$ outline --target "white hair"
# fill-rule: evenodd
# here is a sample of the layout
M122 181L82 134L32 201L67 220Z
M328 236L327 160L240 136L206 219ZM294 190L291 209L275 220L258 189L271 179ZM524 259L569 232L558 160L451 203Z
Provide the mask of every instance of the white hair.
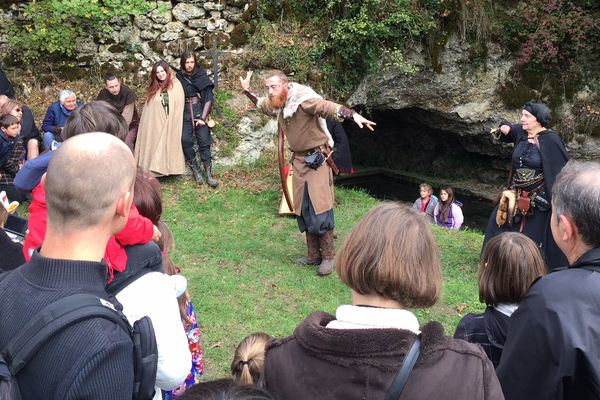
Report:
M76 94L73 91L69 90L62 90L59 95L59 100L61 105L65 105L64 104L67 98L74 97L76 98Z

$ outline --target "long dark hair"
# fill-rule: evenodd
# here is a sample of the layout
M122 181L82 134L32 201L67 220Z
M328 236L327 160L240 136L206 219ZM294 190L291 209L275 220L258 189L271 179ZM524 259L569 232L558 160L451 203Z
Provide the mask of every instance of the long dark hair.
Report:
M454 196L452 188L448 186L444 186L440 188L440 214L442 215L444 224L445 223L447 223L448 215L450 212L452 204L454 201ZM448 198L445 202L441 200L441 191L446 191L448 194Z
M151 71L148 92L146 98L146 104L158 93L162 91L169 90L173 87L173 76L171 72L170 68L166 61L160 60L154 64ZM157 78L156 71L158 67L162 67L167 74L166 79L162 82Z
M191 50L185 50L181 55L180 64L180 68L182 73L187 73L185 70L185 63L187 59L193 57L194 61L194 68L190 75L192 75L196 73L198 69L198 60L196 54Z

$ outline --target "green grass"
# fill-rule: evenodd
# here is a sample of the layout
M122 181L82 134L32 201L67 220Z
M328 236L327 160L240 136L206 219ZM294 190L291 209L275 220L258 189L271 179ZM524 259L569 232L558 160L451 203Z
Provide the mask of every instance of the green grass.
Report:
M228 171L216 170L221 186L216 190L196 186L189 178L178 178L164 181L164 217L174 234L176 246L171 255L188 279L190 291L201 325L205 355L205 379L210 380L226 376L236 345L248 334L258 331L263 331L275 336L286 336L291 334L296 325L315 309L334 313L337 305L350 303L350 291L333 274L325 278L316 277L315 268L293 266L290 260L305 255L303 236L298 232L295 218L277 216L280 197L276 170L270 161L261 160L257 165ZM448 334L452 334L460 316L455 308L470 312L484 308L478 302L476 267L482 239L481 233L469 231L453 232L435 228L435 232L441 251L444 274L444 298L432 309L415 311L421 323L433 320L442 321ZM336 193L336 244L338 248L353 226L377 201L363 192L337 188Z

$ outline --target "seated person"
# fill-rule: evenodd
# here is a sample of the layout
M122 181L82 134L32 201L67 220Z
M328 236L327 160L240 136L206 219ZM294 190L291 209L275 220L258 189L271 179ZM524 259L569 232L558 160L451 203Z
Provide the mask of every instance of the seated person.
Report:
M434 221L437 225L451 229L459 230L464 220L463 214L461 209L462 205L459 201L455 200L452 188L448 186L440 188L440 199L434 210Z
M52 142L62 142L63 140L61 133L63 128L72 112L83 105L83 103L77 100L75 93L69 90L62 90L59 95L59 100L51 104L48 108L41 126L43 132L44 149L48 150L52 149Z
M0 206L0 273L6 271L16 268L26 262L22 253L22 245L19 243L12 240L3 228L7 220L10 213L14 212L14 209L10 210L10 205L6 196L5 192L0 192L0 202L2 203Z
M8 197L11 201L24 202L25 196L13 186L13 181L21 165L24 155L24 151L22 142L18 136L21 128L17 117L7 114L0 118L0 143L1 148L0 153L0 190L5 191Z
M35 124L34 117L30 108L26 106L18 100L13 99L8 101L2 106L0 106L0 115L9 114L15 116L19 119L21 126L20 136L23 142L23 146L25 150L27 160L33 159L39 155L39 146L41 142L41 136L39 130Z
M412 208L420 212L427 217L430 222L434 223L434 211L438 203L436 198L432 197L433 191L432 186L426 183L423 183L419 185L420 191L420 196L413 204Z
M499 364L507 333L511 315L515 311L531 285L535 280L546 273L547 268L539 249L531 239L521 233L513 232L505 232L491 239L486 246L482 254L478 275L480 301L487 305L484 314L468 314L463 317L457 326L454 337L478 344L483 348L495 367Z
M419 213L404 205L396 203L382 203L367 213L348 236L335 261L335 266L341 281L352 290L352 305L339 306L335 316L322 312L313 313L295 329L293 336L283 339L272 340L267 343L263 376L266 389L277 399L295 400L318 399L384 399L411 349L421 349L402 394L404 399L459 399L463 400L504 399L492 364L481 348L470 343L445 336L443 326L435 321L422 326L410 309L431 307L439 300L442 284L442 278L439 254L431 226Z
M133 151L137 134L137 129L139 122L139 117L136 105L137 96L128 86L121 84L117 76L113 74L108 74L105 78L105 87L98 94L96 100L106 101L114 107L124 118L129 128L129 132L125 141L126 143Z

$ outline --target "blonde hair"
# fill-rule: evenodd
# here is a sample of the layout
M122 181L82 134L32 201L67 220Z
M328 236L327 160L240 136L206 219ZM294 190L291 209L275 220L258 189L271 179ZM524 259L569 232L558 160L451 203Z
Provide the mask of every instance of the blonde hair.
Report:
M420 191L422 189L423 189L427 190L431 196L433 193L433 189L431 185L427 183L421 183L419 186Z
M258 332L250 335L243 339L237 347L235 351L234 358L231 365L231 370L235 383L242 385L248 385L257 384L261 376L264 367L265 351L265 345L271 337L267 334L262 332Z
M386 202L372 209L360 220L346 240L335 261L337 271L341 281L357 293L365 295L375 294L398 302L405 308L421 308L433 306L439 298L442 284L440 261L437 247L430 224L417 211L398 203Z

